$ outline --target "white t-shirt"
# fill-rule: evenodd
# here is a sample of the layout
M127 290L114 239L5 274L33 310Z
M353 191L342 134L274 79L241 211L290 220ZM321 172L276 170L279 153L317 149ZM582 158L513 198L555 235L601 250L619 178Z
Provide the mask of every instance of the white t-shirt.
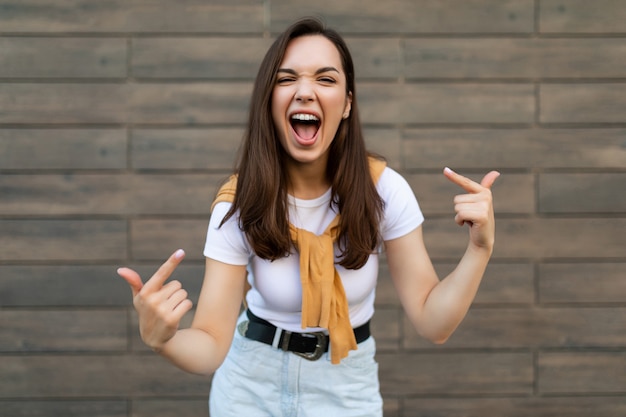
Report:
M232 203L222 202L215 205L209 224L204 251L206 257L234 265L247 265L249 282L252 288L248 293L246 299L249 308L258 316L283 329L297 332L322 330L317 328L301 329L301 286L299 270L299 255L294 249L290 255L272 262L262 259L255 255L245 235L239 228L237 215L233 216L221 227L218 227ZM424 218L414 194L405 179L393 169L386 167L379 179L376 188L384 203L384 213L380 225L381 235L384 241L404 236L423 223ZM375 287L378 275L378 254L372 254L366 264L358 270L345 269L339 264L335 265L342 280L349 306L350 321L353 327L357 327L370 320L374 312ZM330 207L331 189L323 195L313 200L302 200L289 196L289 219L294 226L321 235L337 214ZM336 260L339 252L335 243Z

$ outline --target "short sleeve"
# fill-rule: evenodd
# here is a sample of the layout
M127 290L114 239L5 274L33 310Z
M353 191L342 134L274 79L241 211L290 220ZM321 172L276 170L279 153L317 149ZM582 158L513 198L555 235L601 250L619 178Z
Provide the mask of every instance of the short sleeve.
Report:
M224 263L235 265L247 265L251 254L251 249L243 232L239 227L236 216L232 216L220 227L221 222L231 206L231 203L223 202L215 205L210 219L203 253L205 257L211 258Z
M384 202L384 216L381 226L381 232L383 240L392 240L403 236L409 233L421 225L424 221L424 217L414 193L405 178L391 168L387 167L382 174L377 184L377 189Z

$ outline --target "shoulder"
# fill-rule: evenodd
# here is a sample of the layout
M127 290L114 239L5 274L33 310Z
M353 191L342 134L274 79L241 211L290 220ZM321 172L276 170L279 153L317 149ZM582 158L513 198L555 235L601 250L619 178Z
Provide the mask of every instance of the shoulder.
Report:
M215 203L210 219L205 242L204 253L206 257L214 259L224 263L236 265L246 265L251 252L251 249L243 231L239 228L237 212L222 224L222 221L229 210L232 204L226 201Z
M376 185L377 190L383 199L387 196L392 195L399 192L404 193L408 192L413 195L409 182L398 172L387 166L382 172Z
M378 192L384 203L384 213L381 225L382 235L384 240L390 240L405 235L419 226L424 220L419 204L410 185L404 177L392 168L386 167L380 177L377 187Z

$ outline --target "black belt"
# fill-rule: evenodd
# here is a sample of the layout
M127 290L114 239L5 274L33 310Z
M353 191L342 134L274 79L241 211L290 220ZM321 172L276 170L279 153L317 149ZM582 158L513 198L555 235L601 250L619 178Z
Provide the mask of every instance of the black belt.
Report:
M317 360L328 350L329 344L329 336L322 332L299 333L285 330L278 328L267 321L256 316L250 310L246 310L249 321L244 322L240 325L241 333L247 338L280 348L285 351L289 351L309 360ZM370 337L370 326L368 322L354 329L355 338L357 343L361 343Z

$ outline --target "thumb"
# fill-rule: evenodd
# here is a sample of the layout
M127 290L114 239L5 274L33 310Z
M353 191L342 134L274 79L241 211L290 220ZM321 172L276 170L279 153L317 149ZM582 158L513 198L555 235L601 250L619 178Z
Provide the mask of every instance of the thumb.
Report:
M117 270L118 275L119 275L130 285L132 292L134 298L143 287L143 283L139 274L130 268L122 267Z
M491 188L493 184L500 175L501 174L497 171L492 171L485 175L481 181L482 186L490 189Z

